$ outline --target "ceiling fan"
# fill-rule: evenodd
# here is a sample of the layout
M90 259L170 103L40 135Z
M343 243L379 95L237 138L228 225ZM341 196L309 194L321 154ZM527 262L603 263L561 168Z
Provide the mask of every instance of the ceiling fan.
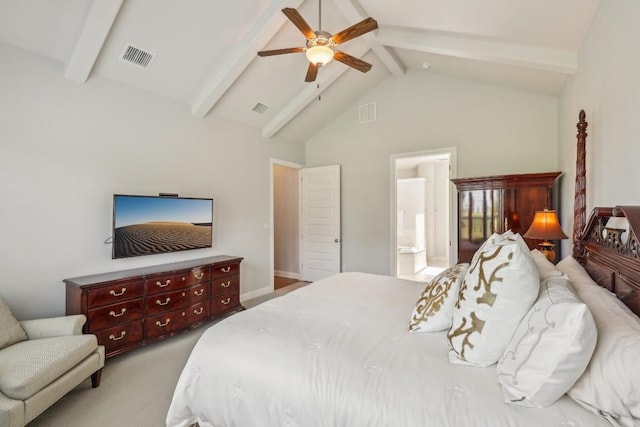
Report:
M307 82L312 82L316 80L318 68L334 59L361 72L366 73L372 68L371 64L335 49L335 46L377 29L378 25L376 20L370 17L333 35L320 29L314 32L295 8L285 8L281 10L287 17L302 33L306 38L306 47L297 47L271 50L259 51L258 56L268 56L301 52L305 52L309 64L305 80ZM319 4L321 16L321 0Z

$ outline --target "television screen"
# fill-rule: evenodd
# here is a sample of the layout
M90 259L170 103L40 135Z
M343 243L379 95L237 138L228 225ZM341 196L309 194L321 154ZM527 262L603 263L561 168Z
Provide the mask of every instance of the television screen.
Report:
M113 244L112 259L155 254L212 247L213 215L213 199L152 196L126 195L115 194L113 200Z

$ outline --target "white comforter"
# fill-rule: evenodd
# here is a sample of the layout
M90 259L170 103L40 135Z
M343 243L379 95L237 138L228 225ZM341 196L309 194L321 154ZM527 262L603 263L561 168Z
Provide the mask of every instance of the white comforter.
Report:
M610 426L605 420L583 409L567 396L545 409L533 409L505 404L496 377L496 367L483 368L449 365L446 333L408 333L408 324L412 309L425 284L383 276L360 273L341 273L227 318L207 330L196 345L179 379L167 417L167 426L187 426L198 421L201 427L340 426L398 426L471 427L530 426L587 427Z

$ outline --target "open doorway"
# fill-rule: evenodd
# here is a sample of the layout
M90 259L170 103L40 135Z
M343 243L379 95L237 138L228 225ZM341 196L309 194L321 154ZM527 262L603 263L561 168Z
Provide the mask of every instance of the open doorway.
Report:
M392 196L391 201L392 233L392 273L398 277L414 280L427 281L451 264L454 238L452 229L453 201L450 180L454 171L455 159L455 149L448 148L416 153L409 153L392 156Z
M300 192L300 170L302 165L284 161L271 159L271 199L272 203L271 222L271 265L272 269L271 280L271 290L276 290L298 282L300 277L299 264L299 232Z

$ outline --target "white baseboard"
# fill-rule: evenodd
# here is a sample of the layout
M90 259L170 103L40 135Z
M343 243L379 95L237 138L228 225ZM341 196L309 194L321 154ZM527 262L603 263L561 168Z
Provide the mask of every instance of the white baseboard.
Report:
M274 275L287 278L295 279L299 279L299 273L289 272L277 270L275 270L274 273Z
M262 296L267 294L273 292L273 289L269 286L262 288L244 293L240 295L240 301L244 301Z

